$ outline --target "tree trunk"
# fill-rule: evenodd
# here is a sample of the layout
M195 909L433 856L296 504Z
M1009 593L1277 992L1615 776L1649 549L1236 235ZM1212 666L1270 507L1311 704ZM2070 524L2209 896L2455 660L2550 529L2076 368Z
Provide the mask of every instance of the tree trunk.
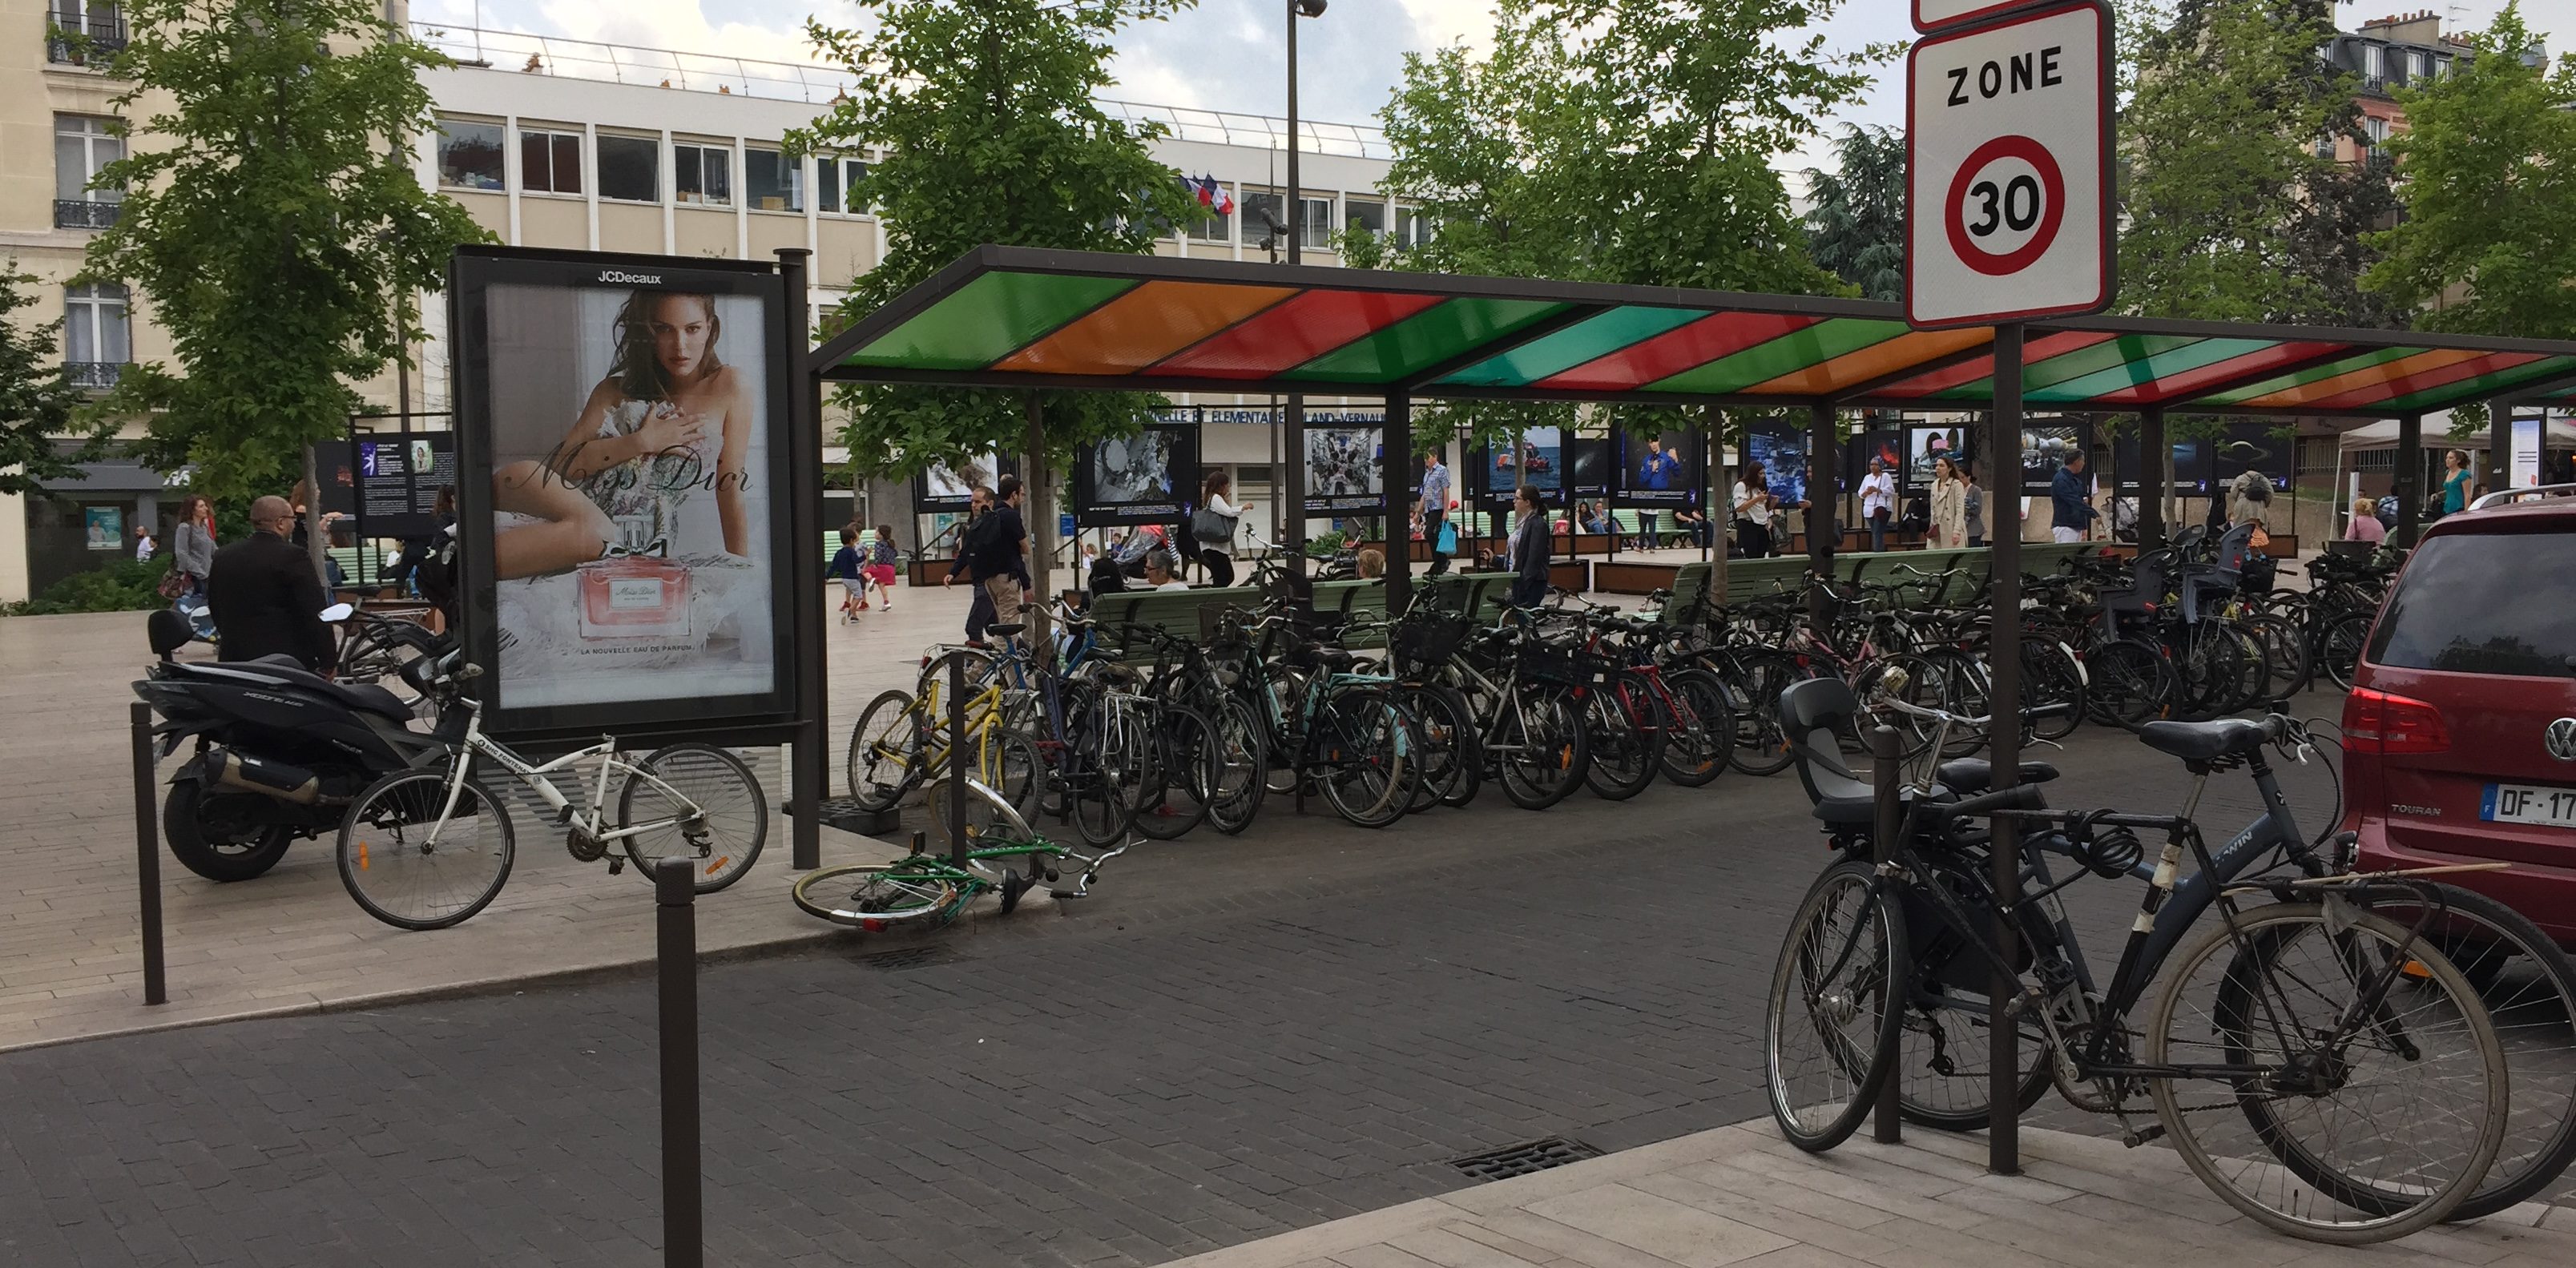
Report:
M303 510L309 561L322 581L327 594L330 590L325 562L328 540L322 526L322 496L318 478L318 460L315 446L309 442L303 448L302 458L303 482L308 504Z
M1025 491L1025 519L1031 542L1028 566L1034 601L1025 616L1033 648L1039 649L1042 661L1052 646L1047 619L1053 594L1050 565L1055 544L1055 519L1048 487L1049 475L1043 421L1043 406L1034 392L1028 396L1022 465Z

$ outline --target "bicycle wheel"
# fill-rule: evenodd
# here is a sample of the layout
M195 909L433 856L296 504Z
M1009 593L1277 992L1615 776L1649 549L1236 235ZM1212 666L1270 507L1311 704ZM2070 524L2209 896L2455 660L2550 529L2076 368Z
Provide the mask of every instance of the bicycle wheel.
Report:
M871 932L900 926L937 925L950 919L980 888L971 878L963 876L943 862L925 858L909 858L890 863L821 868L799 879L790 890L794 903L810 915Z
M2341 689L2349 691L2354 684L2358 663L2375 617L2375 611L2353 611L2331 618L2318 638L2317 666Z
M1731 711L1737 726L1736 746L1729 759L1736 769L1748 775L1767 776L1785 770L1794 759L1778 714L1778 699L1787 687L1811 675L1793 658L1783 653L1760 653L1741 657L1738 674L1729 679Z
M1027 800L1015 800L981 776L968 780L964 795L966 848L986 848L996 841L1024 842L1033 835L1022 812ZM925 787L923 805L928 823L927 835L934 850L947 850L953 843L952 829L951 784L944 775ZM1033 771L1038 760L1033 746L1023 737L1007 736L998 744L993 761L1007 781L1011 770L1026 769Z
M1240 834L1253 822L1267 794L1269 755L1265 729L1254 709L1237 697L1222 700L1212 717L1219 751L1217 785L1211 794L1207 819L1219 832L1229 835Z
M1939 657L1908 653L1882 659L1861 668L1851 686L1868 720L1894 728L1900 737L1903 757L1909 761L1932 747L1937 725L1919 717L1883 706L1882 700L1900 701L1918 708L1982 713L1987 692L1981 682L1972 687L1968 680L1975 674L1964 655L1948 652Z
M1580 707L1568 693L1554 689L1509 688L1496 706L1502 712L1494 727L1498 782L1515 806L1539 811L1560 802L1582 783L1590 758Z
M661 858L677 857L690 862L697 894L723 890L747 872L763 849L770 824L770 809L756 775L735 753L711 745L686 741L659 749L639 761L620 794L616 827L656 824L623 839L627 855L649 880Z
M1417 722L1423 742L1421 764L1424 771L1421 785L1434 804L1456 807L1471 803L1481 781L1483 759L1473 712L1462 695L1445 685L1429 683L1406 687L1405 702Z
M2426 935L2477 991L2495 1027L2503 1050L2512 1096L2504 1143L2483 1182L2446 1217L2452 1221L2484 1218L2539 1195L2576 1160L2576 1047L2569 1042L2569 1021L2576 1016L2576 967L2552 939L2524 916L2496 900L2456 886L2438 885L2443 908ZM2370 910L2410 929L2422 915L2420 902L2403 898L2372 900Z
M1905 928L1873 888L1874 869L1869 863L1845 858L1824 869L1793 917L1772 978L1766 1011L1765 1084L1774 1116L1788 1142L1808 1152L1825 1152L1847 1139L1869 1113L1887 1075L1901 1013L1895 1002L1897 985L1909 976Z
M2025 633L2021 645L2022 667L2020 693L2032 736L2053 742L2064 739L2080 724L2087 710L2087 688L2083 663L2063 643Z
M2308 643L2299 625L2284 616L2257 614L2238 619L2238 624L2252 636L2261 649L2267 677L2261 697L2272 700L2285 699L2303 690L2312 676Z
M2132 728L2146 721L2167 715L2179 686L2171 664L2151 646L2137 639L2123 638L2099 644L2088 651L2085 661L2089 680L2087 705L2089 716L2098 723Z
M1959 934L1925 908L1906 903L1910 972L1891 1077L1897 1081L1900 1114L1909 1122L1944 1131L1977 1131L1987 1127L1991 1103L1990 962ZM2028 1064L2017 1098L2020 1110L2029 1110L2047 1093L2052 1050L2048 1035L2034 1016L2018 1023L2019 1051ZM1941 880L1973 911L1991 911L1992 898L1983 855L1933 860Z
M1614 684L1590 688L1584 693L1582 714L1591 756L1584 782L1599 798L1616 801L1631 799L1652 783L1661 762L1662 738L1651 717L1640 717L1640 698Z
M1182 836L1203 821L1216 794L1222 753L1215 726L1204 715L1183 706L1166 704L1155 713L1149 733L1141 737L1146 759L1130 800L1134 830L1152 840L1171 840Z
M888 690L871 701L854 726L845 766L849 796L870 812L888 809L919 782L929 734L914 698L899 690Z
M1736 729L1724 684L1713 674L1697 668L1664 673L1665 696L1656 697L1656 706L1662 713L1665 738L1660 773L1679 787L1701 787L1717 779L1726 769L1734 748Z
M337 844L338 869L345 888L363 911L383 922L409 931L453 927L484 909L502 889L514 862L514 833L506 807L469 776L448 812L449 772L445 767L399 771L380 779L352 803L342 822Z
M2188 1165L2222 1200L2276 1232L2331 1244L2360 1245L2401 1237L2440 1220L2479 1186L2502 1146L2508 1109L2507 1071L2497 1034L2473 987L2451 963L2386 918L2346 906L2337 920L2321 904L2281 903L2248 911L2210 929L2177 959L2147 1026L2146 1063L2212 1063L2268 1069L2270 1075L2206 1081L2150 1080L2160 1121ZM2371 993L2392 978L2375 1012L2361 1012ZM2359 1014L2373 1019L2356 1029L2342 1020Z
M1068 683L1063 708L1070 739L1061 752L1058 773L1064 804L1078 837L1087 845L1105 847L1118 843L1132 824L1132 814L1119 774L1130 766L1125 730L1116 724L1111 706L1096 692L1071 690Z
M947 692L952 682L952 662L962 662L969 701L979 689L996 657L992 650L960 646L942 649L927 658L916 679L914 697L935 699L944 715Z
M1346 821L1364 828L1382 828L1402 817L1409 805L1412 786L1408 773L1414 746L1404 715L1389 696L1373 690L1344 690L1334 693L1318 708L1304 759L1325 798Z

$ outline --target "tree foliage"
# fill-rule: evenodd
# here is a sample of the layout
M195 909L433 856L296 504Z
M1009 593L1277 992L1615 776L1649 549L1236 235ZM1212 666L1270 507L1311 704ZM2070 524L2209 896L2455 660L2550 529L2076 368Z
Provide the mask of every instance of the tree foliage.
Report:
M1814 260L1774 158L1817 131L1821 119L1869 85L1868 67L1890 55L1885 46L1834 56L1809 29L1839 7L1834 0L1499 0L1490 52L1453 47L1407 56L1402 80L1380 115L1395 153L1386 187L1420 206L1438 225L1434 241L1398 255L1351 240L1347 259L1362 266L1796 293L1840 293L1848 288ZM1422 411L1425 418L1460 417L1488 439L1521 426L1562 422L1569 407L1461 403ZM1618 421L1637 429L1663 425L1670 411L1639 411ZM1436 440L1440 427L1422 427L1416 434Z
M55 441L82 431L74 416L82 395L70 381L57 343L62 321L28 326L11 315L38 302L26 288L38 280L12 266L0 274L0 494L38 494L44 481L76 477L79 473L73 457L62 454Z
M2120 305L2133 313L2162 317L2376 326L2392 324L2390 310L2354 285L2368 259L2360 231L2377 225L2392 209L2384 166L2339 164L2325 143L2336 137L2362 138L2352 76L2333 69L2322 56L2334 31L2328 0L2146 0L2123 13L2122 42L2133 54L2124 69L2130 99L2119 120L2119 147L2126 169L2122 201L2127 223L2119 243Z
M2430 330L2566 339L2576 336L2576 238L2576 58L2563 57L2553 65L2525 55L2538 44L2510 4L2487 30L2468 36L2472 56L2455 62L2449 77L2399 91L2411 127L2391 143L2403 180L2404 221L2374 239L2384 254L2363 283L2404 308L2423 308L2417 322Z
M1894 130L1851 125L1836 143L1837 171L1808 170L1812 208L1808 215L1809 247L1815 261L1872 300L1895 302L1904 298L1906 139Z
M809 39L859 79L858 87L787 142L799 151L883 147L886 154L847 193L852 205L874 205L886 226L888 251L878 266L855 281L841 312L852 319L868 313L973 248L987 243L1144 254L1190 209L1175 173L1147 149L1165 130L1112 118L1094 100L1112 81L1107 70L1115 34L1133 22L1159 20L1195 0L856 0L863 21L847 29L808 20ZM844 390L839 399L851 415L842 438L870 474L910 475L937 459L1019 448L1027 417L1021 393L868 385ZM1062 456L1079 444L1136 432L1159 398L1139 393L1047 393L1044 397L1047 447Z
M131 41L114 59L111 74L134 82L118 105L155 110L131 131L129 156L106 167L98 180L127 188L118 223L91 242L86 275L134 285L174 344L179 371L153 363L131 367L103 409L152 415L142 456L165 469L197 463L196 488L224 500L282 491L307 443L343 433L360 384L403 355L419 333L410 296L440 287L454 247L488 237L457 204L423 188L413 170L412 143L432 125L430 98L417 73L446 60L386 21L374 0L126 0Z

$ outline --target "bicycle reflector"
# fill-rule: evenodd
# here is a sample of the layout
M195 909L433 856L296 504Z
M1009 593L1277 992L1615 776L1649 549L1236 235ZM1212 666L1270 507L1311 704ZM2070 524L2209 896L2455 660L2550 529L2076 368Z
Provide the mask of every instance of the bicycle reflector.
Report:
M2385 755L2445 753L2450 746L2446 723L2438 708L2425 701L2358 687L2347 696L2342 723L2347 745L2355 751Z

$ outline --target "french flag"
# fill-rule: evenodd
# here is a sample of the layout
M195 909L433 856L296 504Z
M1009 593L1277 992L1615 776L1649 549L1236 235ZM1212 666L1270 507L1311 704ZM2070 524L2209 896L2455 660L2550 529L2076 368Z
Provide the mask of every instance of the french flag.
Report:
M1194 178L1184 177L1184 182L1192 192L1199 205L1217 216L1231 215L1235 206L1234 201L1224 187L1211 174Z

